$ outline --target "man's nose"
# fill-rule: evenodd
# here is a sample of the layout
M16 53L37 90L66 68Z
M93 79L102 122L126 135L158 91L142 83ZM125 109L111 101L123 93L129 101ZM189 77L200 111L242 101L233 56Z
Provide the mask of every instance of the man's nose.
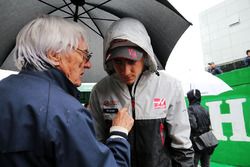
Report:
M84 64L84 68L89 69L92 67L92 63L89 61Z
M128 75L130 73L131 69L130 65L129 65L125 63L124 62L123 66L122 70L123 69L122 73L125 75Z

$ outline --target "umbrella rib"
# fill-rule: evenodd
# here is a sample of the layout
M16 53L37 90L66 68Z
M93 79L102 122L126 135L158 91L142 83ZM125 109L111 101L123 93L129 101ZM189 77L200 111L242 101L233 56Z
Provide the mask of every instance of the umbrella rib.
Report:
M59 8L48 3L43 1L44 0L37 0L45 4L54 8L56 9L54 10L48 14L55 12L57 10L59 10L65 13L70 15L69 17L64 17L67 18L71 18L70 16L73 16L72 13L70 13L64 10L62 10L62 8L68 6L68 8L72 11L72 10L69 6L71 3L68 3L68 4L63 0L65 4L66 5L64 5ZM83 20L77 19L81 22L97 34L103 38L103 36L101 32L98 32L92 28L84 22L82 21ZM93 22L98 30L99 31L100 31L99 29L94 22L93 20ZM86 13L86 10L83 8L85 11L84 13ZM106 2L111 1L109 0Z
M85 25L90 29L103 38L103 36L99 33L101 32L98 32L92 28L80 19L78 19L79 21ZM73 16L69 16L67 17L63 17L67 19L69 18L73 18Z
M70 8L69 4L66 4L68 3L64 0L63 1L68 8L72 13L73 15L74 11Z
M80 16L86 13L88 13L88 12L93 10L99 7L100 6L101 6L111 1L112 0L108 0L96 6L93 5L93 4L85 2L85 4L92 6L93 6L91 9L85 10L86 11L78 15Z
M116 21L116 19L111 19L97 18L93 17L91 18L95 20L109 21ZM82 16L78 18L81 19L81 18L84 19L91 19L90 17L89 17ZM63 17L66 18L73 18L73 16L69 16L67 17Z
M45 4L54 8L55 10L52 12L51 12L48 14L52 13L57 10L59 10L67 14L72 15L72 13L70 13L60 8L66 7L64 6L68 6L66 5L65 5L59 8L48 3L43 1L44 0L37 0ZM71 4L70 2L69 4Z
M48 13L49 14L53 13L54 12L67 6L68 5L72 4L70 3L67 4L62 6L57 9L57 8Z
M97 20L110 21L116 21L116 19L112 19L100 18L92 17L92 19ZM78 18L91 19L90 17L89 17L81 16Z
M63 17L67 19L69 18L73 18L73 16L66 16L68 17Z
M78 20L85 25L97 34L103 38L103 36L98 32L91 27L83 21L80 19Z
M94 20L93 21L93 17L92 19L90 15L88 12L86 12L86 8L85 10L84 6L82 6L83 9L86 13L88 15L89 19L91 19L93 23L97 29L102 38L103 38L103 35L101 31Z

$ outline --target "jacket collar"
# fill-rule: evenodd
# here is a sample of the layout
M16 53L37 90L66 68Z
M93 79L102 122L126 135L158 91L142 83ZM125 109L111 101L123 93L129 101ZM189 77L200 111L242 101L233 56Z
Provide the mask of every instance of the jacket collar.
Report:
M43 78L50 81L51 82L59 86L60 87L69 94L73 96L78 99L80 98L80 93L78 90L65 75L64 73L55 68L51 68L45 71L35 71L28 68L29 69L21 69L23 70L19 73L22 74L26 74L36 76L40 78Z

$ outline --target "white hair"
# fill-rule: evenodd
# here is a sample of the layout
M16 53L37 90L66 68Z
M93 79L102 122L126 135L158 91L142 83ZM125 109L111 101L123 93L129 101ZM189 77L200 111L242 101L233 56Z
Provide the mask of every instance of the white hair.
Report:
M86 33L83 27L79 24L75 22L67 20L63 18L55 16L44 15L33 20L23 27L21 31L17 34L16 45L14 49L14 57L17 68L21 70L24 67L28 65L32 66L35 69L41 71L45 70L49 68L49 66L54 66L52 62L48 59L47 54L48 51L51 50L57 53L67 52L74 48L78 47L78 43L81 38L86 41L87 37Z

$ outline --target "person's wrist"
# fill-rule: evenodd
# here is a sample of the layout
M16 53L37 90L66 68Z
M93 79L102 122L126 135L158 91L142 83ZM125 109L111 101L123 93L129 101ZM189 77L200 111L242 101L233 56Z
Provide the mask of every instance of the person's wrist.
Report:
M122 138L120 137L127 139L128 137L128 130L126 128L119 126L112 126L110 129L110 137L113 138Z

